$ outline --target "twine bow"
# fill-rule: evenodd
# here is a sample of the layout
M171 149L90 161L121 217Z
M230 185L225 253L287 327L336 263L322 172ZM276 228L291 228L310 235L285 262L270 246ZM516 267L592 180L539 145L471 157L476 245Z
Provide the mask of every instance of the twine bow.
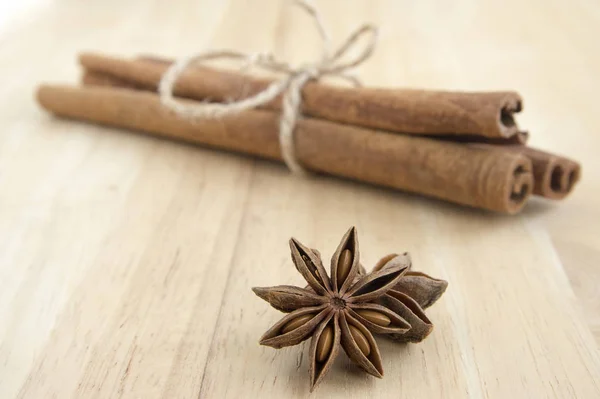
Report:
M336 51L331 52L331 40L317 9L309 5L303 0L293 2L313 18L323 43L323 52L320 60L316 63L295 67L286 62L277 60L272 53L263 53L251 54L228 50L210 51L177 60L163 75L158 88L162 104L180 116L192 119L219 118L259 107L273 100L282 93L282 112L279 125L279 140L283 160L291 171L298 174L304 174L305 170L295 156L293 133L300 111L302 89L307 82L316 81L324 77L338 77L349 81L355 85L361 85L356 77L349 75L347 71L361 64L373 54L377 40L377 28L370 24L363 24L351 34ZM245 66L256 66L266 70L286 74L283 78L274 82L262 91L238 101L223 103L201 103L195 104L185 103L175 99L173 93L176 81L189 66L213 59L228 59L241 60ZM344 62L343 58L351 48L356 47L359 39L368 34L368 39L365 45L356 56Z

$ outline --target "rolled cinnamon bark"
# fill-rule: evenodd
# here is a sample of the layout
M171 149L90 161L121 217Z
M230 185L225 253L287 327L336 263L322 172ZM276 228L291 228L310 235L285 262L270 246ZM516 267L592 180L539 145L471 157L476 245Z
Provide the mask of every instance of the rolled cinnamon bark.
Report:
M522 146L509 146L508 149L528 157L532 162L534 181L533 193L551 199L561 199L568 195L572 190L581 177L581 167L579 163L575 161L562 156L545 152L534 148Z
M521 154L473 147L444 141L389 133L304 117L297 123L295 135L295 150L298 159L307 169L430 196L465 205L511 214L520 211L530 195L533 185L530 160ZM61 116L136 130L156 135L281 161L278 133L279 113L265 110L253 110L217 120L188 121L177 116L162 106L157 95L149 92L120 88L51 86L45 85L38 90L38 101L47 110Z
M489 137L473 135L428 135L426 137L449 140L466 143L480 143L504 145L522 145L526 144L529 138L529 133L525 131L520 131L508 138L496 137ZM81 80L82 84L87 85L105 86L129 88L151 91L155 91L153 88L115 77L111 75L86 69L85 68ZM143 58L150 62L165 62L154 58Z
M491 149L516 151L528 157L532 162L534 181L533 194L552 199L562 199L570 193L580 178L580 165L576 162L565 157L545 152L532 148L523 146L528 138L528 132L522 131L508 139L485 138L480 136L455 136L452 141L463 143L479 143L483 141L483 147ZM120 80L109 75L86 70L82 78L82 83L86 85L121 87L126 87L140 89L131 83L124 80ZM449 136L428 136L439 139L447 139ZM484 144L499 144L500 146L493 147Z
M128 81L124 79L120 79L111 75L96 72L87 70L85 70L81 78L81 83L85 85L103 86L116 87L136 89L143 90L147 90L147 88Z
M542 151L538 149L520 145L495 146L487 144L471 143L469 146L491 150L518 153L525 156L531 160L534 180L533 194L544 197L549 199L558 200L562 199L572 192L576 184L581 179L581 165L577 162L563 156Z
M306 115L354 125L416 135L461 135L508 139L520 133L513 114L522 110L522 99L516 92L457 92L403 89L363 88L345 88L309 82L303 89L302 112ZM265 89L272 81L230 71L201 67L190 68L179 78L175 87L175 95L198 100L209 98L214 101L226 101L242 98ZM138 87L155 90L170 62L154 58L128 60L93 54L80 54L80 63L84 68L130 82ZM264 107L270 109L279 109L281 105L279 98Z

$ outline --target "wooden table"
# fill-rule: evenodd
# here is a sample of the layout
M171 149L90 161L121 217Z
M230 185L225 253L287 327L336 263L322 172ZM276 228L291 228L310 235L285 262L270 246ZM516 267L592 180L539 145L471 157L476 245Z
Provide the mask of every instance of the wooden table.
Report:
M368 266L388 252L410 250L416 268L450 281L449 290L428 313L437 328L423 344L403 346L380 339L386 375L381 381L362 374L342 355L314 397L493 398L600 398L600 233L600 166L599 57L600 5L592 0L477 1L319 1L319 6L334 38L340 41L360 22L373 21L382 27L376 55L359 70L366 84L473 90L517 88L525 98L525 111L518 122L532 131L532 144L574 156L584 164L583 180L573 195L561 204L534 200L520 216L509 217L480 212L415 196L326 177L294 178L280 165L85 124L54 119L40 110L32 98L38 81L75 82L78 78L77 51L94 50L121 55L149 52L178 57L208 48L232 48L250 51L271 50L294 63L317 57L320 43L308 17L281 1L72 1L38 2L3 28L0 38L0 291L0 397L51 398L82 397L175 398L192 397L305 397L309 391L306 345L278 351L257 345L258 337L281 316L251 292L252 285L303 284L289 258L287 239L292 235L329 256L348 225L358 226L363 260Z

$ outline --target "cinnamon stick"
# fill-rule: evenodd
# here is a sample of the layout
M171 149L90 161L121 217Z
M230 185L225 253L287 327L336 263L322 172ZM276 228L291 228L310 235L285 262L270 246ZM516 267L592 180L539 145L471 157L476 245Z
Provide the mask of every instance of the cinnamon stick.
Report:
M526 144L529 138L529 133L526 131L520 131L508 138L495 137L497 138L472 135L458 135L454 136L444 135L428 135L427 137L439 139L451 139L452 141L464 143L481 143L503 145L522 145ZM84 85L108 86L117 87L131 88L143 90L153 91L152 88L121 79L105 73L84 69L81 81ZM158 59L144 57L143 59L150 62L165 62Z
M532 148L523 146L528 138L528 132L522 131L508 139L502 139L484 138L480 136L457 136L452 141L464 143L477 143L484 139L486 144L502 144L498 146L482 146L491 149L516 151L528 157L532 162L534 181L533 194L556 200L561 199L568 195L573 189L580 177L580 165L576 162L565 157L545 152ZM88 85L94 85L118 87L140 88L129 82L115 78L106 74L86 70L82 78L82 83ZM448 138L446 136L429 136L438 139Z
M511 214L520 211L530 195L533 185L530 160L521 154L467 146L455 143L390 133L340 124L312 118L303 118L296 126L295 142L296 156L307 169L434 197L461 204ZM50 86L39 87L37 100L47 110L57 115L140 131L159 136L253 155L272 160L281 160L278 136L278 112L263 110L253 110L218 120L203 120L191 122L181 118L164 108L156 94L123 88Z
M352 88L338 87L317 83L308 83L303 90L302 112L306 115L354 125L416 135L480 136L488 138L507 139L519 134L519 130L513 114L522 110L522 99L516 92L454 92L408 89ZM191 68L180 77L175 87L175 95L198 100L209 98L214 101L227 101L248 96L264 89L272 80L258 78L231 71L216 69L202 66ZM122 59L94 54L85 53L80 55L80 63L86 69L130 82L140 88L155 90L170 61L149 58L133 60ZM281 105L279 99L264 106L269 109L279 109Z
M146 90L148 89L129 81L115 77L111 75L87 70L85 70L81 78L81 83L85 85L102 86L116 87Z
M523 146L509 146L508 149L528 157L532 162L534 181L533 193L551 199L561 199L568 195L573 189L576 183L580 180L581 174L581 167L579 163L566 157L542 151L534 148Z

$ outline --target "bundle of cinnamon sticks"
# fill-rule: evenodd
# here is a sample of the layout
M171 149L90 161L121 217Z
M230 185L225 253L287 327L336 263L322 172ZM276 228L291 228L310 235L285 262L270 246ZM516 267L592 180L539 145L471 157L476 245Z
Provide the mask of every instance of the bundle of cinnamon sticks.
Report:
M396 89L347 88L309 82L302 90L302 117L297 124L294 137L296 157L306 169L430 196L460 204L510 214L520 211L532 194L557 200L571 192L580 177L580 165L575 161L526 146L527 133L519 129L513 115L522 109L521 97L515 92L482 92L478 93ZM150 134L281 161L281 154L278 136L281 99L270 102L263 107L223 118L191 121L176 115L162 105L156 92L158 84L172 61L150 57L124 59L95 54L82 54L79 59L84 71L81 86L42 85L38 91L38 101L47 110L60 116L130 129ZM206 67L193 67L182 74L175 87L174 94L190 102L229 101L246 97L265 89L272 81L236 72Z

